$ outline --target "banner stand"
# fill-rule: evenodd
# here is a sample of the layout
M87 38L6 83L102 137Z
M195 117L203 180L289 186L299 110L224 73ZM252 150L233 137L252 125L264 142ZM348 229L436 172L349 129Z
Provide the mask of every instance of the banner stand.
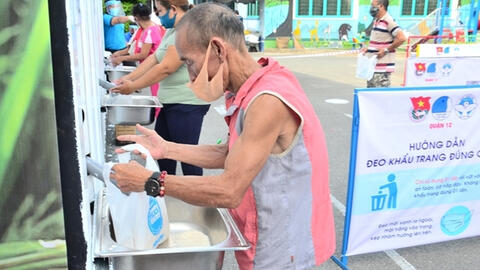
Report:
M349 268L347 266L347 258L343 256L342 257L341 259L336 258L338 257L332 256L331 258L341 269L345 270L349 270ZM345 260L345 263L342 261Z
M440 191L449 191L443 186L433 181L435 178L407 177L416 173L444 177L446 185L450 184L466 186L468 179L480 180L480 170L471 168L477 168L476 164L480 163L480 140L475 139L468 130L464 132L462 128L480 121L480 88L476 86L444 86L440 87L374 88L354 89L354 96L348 186L342 248L340 259L334 256L330 257L341 269L348 270L348 256L371 253L477 236L480 232L475 224L479 220L471 220L471 214L467 214L462 217L465 223L462 228L456 227L449 231L448 217L459 217L458 209L466 208L475 213L476 199L463 198L476 192L477 186L466 191L452 191L452 195L443 195L431 204L432 199L426 200L418 199L416 190L421 187L430 187L416 179L433 179L430 186ZM423 220L414 218L422 215L422 207L426 212L433 208L437 210L430 214L434 221L429 221L430 232L423 234L413 226L408 230L415 235L411 244L403 245L404 240L397 238L379 240L381 236L388 236L378 224L385 224L406 221L419 224ZM398 181L399 191L399 204L395 201L392 207L375 208L374 197L385 196L373 188L380 188L391 182L395 182L395 197ZM389 164L381 168L369 168L367 163L378 155L395 161L401 151L407 151L416 160L407 165ZM450 140L452 135L460 137L460 144L454 151L473 152L472 156L452 159L452 148L448 148L447 140ZM377 141L369 135L368 128L375 130L380 138L389 134L397 134L386 141L395 143L390 145ZM420 139L437 143L436 149L416 149L412 148ZM475 105L467 118L459 111L454 111L467 100ZM418 163L418 155L433 156L433 153L448 156L445 159ZM424 104L425 100L428 108L420 119L415 119L416 102ZM363 235L357 235L366 217L369 221L373 217L371 226L361 230L368 231ZM361 127L360 125L360 108L363 116L370 120ZM377 113L392 110L392 103L396 108L392 115ZM377 146L387 150L381 153L375 152ZM359 105L359 94L362 94L362 109ZM405 138L405 133L412 133L416 136ZM452 110L448 115L438 109ZM355 218L356 225L351 222L353 214ZM377 109L369 109L373 105L378 105ZM369 250L371 243L375 243L373 249ZM380 185L374 176L382 180ZM385 189L389 197L392 191ZM356 180L359 190L354 189ZM367 177L371 182L363 182ZM393 123L385 122L391 118ZM349 238L353 241L349 247ZM363 145L359 144L360 133L361 141ZM370 188L365 193L365 187ZM382 95L382 91L389 94ZM392 130L392 123L396 129ZM367 152L371 148L373 153ZM355 202L355 214L353 211Z
M354 91L353 113L352 122L352 131L350 152L349 169L349 176L347 194L346 209L344 225L343 238L342 251L340 259L332 255L332 259L342 270L349 270L348 265L348 258L345 254L347 249L351 216L352 203L353 197L354 180L356 164L356 158L358 131L359 118L358 115L358 107L357 88Z

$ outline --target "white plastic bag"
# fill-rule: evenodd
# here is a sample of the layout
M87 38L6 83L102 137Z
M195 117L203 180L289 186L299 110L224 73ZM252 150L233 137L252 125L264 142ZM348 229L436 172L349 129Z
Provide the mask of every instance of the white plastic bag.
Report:
M169 225L167 211L164 198L157 196L155 198L147 195L146 192L132 192L128 195L123 193L112 181L109 176L114 163L106 163L104 169L103 174L107 188L106 195L115 230L116 242L120 245L136 250L153 249L169 238ZM142 146L138 144L131 144L121 148L129 152L118 155L120 163L128 163L131 158L131 151L138 150L147 155L146 164L146 168L153 171L159 171L157 164L153 159L148 151Z
M376 55L369 57L365 54L360 53L358 56L357 61L356 77L361 79L370 80L373 76L377 62L378 60Z

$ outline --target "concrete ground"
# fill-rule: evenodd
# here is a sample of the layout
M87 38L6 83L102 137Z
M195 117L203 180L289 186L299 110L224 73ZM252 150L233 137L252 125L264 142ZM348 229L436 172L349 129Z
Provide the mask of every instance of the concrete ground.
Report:
M335 218L337 245L335 254L338 258L341 254L343 235L344 216L348 176L348 162L350 154L350 141L353 89L366 86L364 81L355 77L356 55L349 52L336 55L327 55L327 51L311 50L297 51L287 50L260 54L252 54L256 58L266 55L277 59L280 63L294 72L309 97L322 124L325 132L329 150L330 172L330 185ZM480 269L480 257L477 253L480 249L480 237L465 239L401 249L394 251L380 252L349 257L349 269L367 270L402 269L436 270L450 269L454 270L471 269ZM223 119L217 111L223 106L222 101L215 101L205 118L200 143L215 144L219 138L225 142L227 135L227 129ZM400 86L403 80L404 55L397 55L396 70L392 78L392 86ZM238 269L232 252L226 252L223 270L234 270ZM329 260L323 264L312 269L319 270L341 269L333 261ZM326 99L342 99L347 100L348 104L337 104L325 103ZM205 174L217 174L219 170L207 170Z

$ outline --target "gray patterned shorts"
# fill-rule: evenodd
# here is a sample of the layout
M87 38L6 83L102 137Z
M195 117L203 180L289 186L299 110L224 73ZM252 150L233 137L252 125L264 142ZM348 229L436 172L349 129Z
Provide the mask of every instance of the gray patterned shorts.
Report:
M389 72L375 72L372 78L373 79L368 80L367 83L367 88L387 87L390 87L391 81L390 82L391 73Z

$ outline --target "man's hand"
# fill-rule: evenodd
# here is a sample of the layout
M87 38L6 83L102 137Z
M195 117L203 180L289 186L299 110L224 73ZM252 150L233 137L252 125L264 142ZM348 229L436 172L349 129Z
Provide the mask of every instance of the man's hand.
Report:
M112 167L112 173L110 174L110 178L116 180L118 187L124 192L140 192L144 190L145 183L148 179L153 173L152 171L148 170L141 165L135 161L130 161L129 163L117 164Z
M140 135L123 135L116 137L120 141L132 141L141 145L147 149L150 153L154 159L161 159L165 158L168 151L168 142L161 137L153 130L149 129L137 124L136 126L137 130L142 134ZM124 153L125 151L121 148L116 150L117 153Z
M360 53L363 55L367 52L367 48L365 46L360 49Z
M126 95L133 93L135 89L133 89L132 84L133 82L129 80L123 80L118 84L117 82L120 80L117 80L113 82L118 85L117 86L111 89L110 88L111 92L116 93L120 93Z
M380 49L380 51L375 55L377 55L377 59L380 59L384 57L387 53L385 49Z

